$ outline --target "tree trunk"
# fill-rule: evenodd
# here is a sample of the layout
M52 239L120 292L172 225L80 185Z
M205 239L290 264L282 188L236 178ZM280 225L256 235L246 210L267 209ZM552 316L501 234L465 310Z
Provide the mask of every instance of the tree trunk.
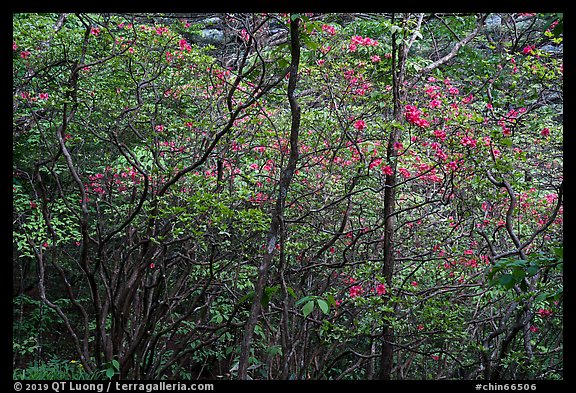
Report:
M291 37L291 61L288 88L287 93L292 116L290 139L290 154L287 166L281 175L278 195L275 208L272 212L272 219L270 228L267 238L266 250L258 270L258 278L249 317L246 324L243 338L241 344L237 379L244 380L248 378L247 371L249 362L251 345L255 327L260 316L262 295L266 285L271 264L276 246L280 237L281 226L287 193L294 174L299 156L298 147L298 139L300 123L300 108L294 96L300 59L299 26L300 18L292 18L290 23Z

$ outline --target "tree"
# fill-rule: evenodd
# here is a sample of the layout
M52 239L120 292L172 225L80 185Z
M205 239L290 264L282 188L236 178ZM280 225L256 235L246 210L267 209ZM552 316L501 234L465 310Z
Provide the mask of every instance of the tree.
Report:
M562 379L562 219L563 215L562 138L562 18L554 14L412 14L101 14L14 14L13 77L14 366L18 369L53 358L80 363L88 375L135 379L185 378L274 379ZM223 40L202 41L208 30Z

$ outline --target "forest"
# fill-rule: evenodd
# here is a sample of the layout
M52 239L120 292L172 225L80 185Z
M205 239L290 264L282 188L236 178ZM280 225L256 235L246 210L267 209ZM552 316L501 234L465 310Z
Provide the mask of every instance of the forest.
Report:
M12 377L17 380L415 380L563 381L563 13L414 13L16 13L12 15L12 250Z

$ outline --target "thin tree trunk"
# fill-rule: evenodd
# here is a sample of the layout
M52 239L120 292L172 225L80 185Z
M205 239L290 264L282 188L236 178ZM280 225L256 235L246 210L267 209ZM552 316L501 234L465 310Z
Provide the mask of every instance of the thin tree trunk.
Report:
M255 327L260 316L262 295L268 279L268 274L280 234L287 193L294 174L299 156L298 147L298 141L300 122L300 108L294 96L300 59L299 26L300 18L291 18L290 28L291 32L291 61L287 95L289 102L292 116L290 138L290 154L287 166L281 175L278 195L275 208L272 212L272 219L270 228L267 238L266 250L258 270L258 279L255 286L255 291L249 317L245 326L244 335L241 344L241 350L238 368L238 379L243 380L248 378L247 371L249 362L251 345Z

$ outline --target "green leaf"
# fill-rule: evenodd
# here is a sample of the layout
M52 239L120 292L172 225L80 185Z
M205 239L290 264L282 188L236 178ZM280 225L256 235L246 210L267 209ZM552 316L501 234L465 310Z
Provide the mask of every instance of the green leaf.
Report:
M290 64L290 62L284 58L282 57L277 60L277 63L280 68L285 68L289 66Z
M518 268L513 270L512 273L513 278L516 283L520 282L526 275L526 271L522 269Z
M546 292L542 293L541 293L535 298L534 302L537 303L544 300L548 297L550 296L550 294Z
M306 296L302 298L295 302L295 305L298 306L303 303L308 301L311 300L311 296Z
M286 289L289 294L295 299L297 299L297 296L293 288L289 287L286 288Z
M120 368L120 363L115 359L113 359L112 362L112 364L115 370L119 370Z
M511 289L514 285L516 283L512 274L504 274L504 275L500 277L497 281L497 283L507 289Z
M264 291L261 301L261 305L265 307L267 306L269 302L279 289L279 285L275 285L275 286L265 288Z
M328 314L329 310L329 306L327 302L321 299L317 299L317 303L319 307L324 314Z
M313 311L314 307L314 302L315 301L311 300L307 302L302 309L302 310L304 317L306 317Z
M110 379L114 376L115 372L113 368L108 368L105 373L108 378Z
M328 303L333 306L336 306L336 301L333 295L329 294L331 295L328 295L326 299L327 299Z
M534 264L531 264L526 270L527 274L530 276L534 276L538 271L538 266Z
M554 254L559 261L562 261L563 259L563 247L554 247L553 250Z
M254 291L250 291L239 300L239 304L241 304L249 300L253 299L255 293Z

